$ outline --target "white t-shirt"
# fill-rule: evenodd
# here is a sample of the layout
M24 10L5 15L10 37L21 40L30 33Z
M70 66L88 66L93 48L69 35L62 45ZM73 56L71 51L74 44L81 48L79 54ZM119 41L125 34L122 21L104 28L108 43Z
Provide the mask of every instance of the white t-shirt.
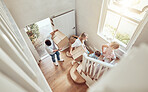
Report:
M51 33L46 40L47 40L47 39L51 41L51 46L47 46L45 43L45 49L49 54L53 55L55 52L52 51L58 49L58 48L55 44L51 38Z
M72 43L71 47L77 47L81 46L84 47L85 45L84 44L84 40L82 43L78 37L73 44Z

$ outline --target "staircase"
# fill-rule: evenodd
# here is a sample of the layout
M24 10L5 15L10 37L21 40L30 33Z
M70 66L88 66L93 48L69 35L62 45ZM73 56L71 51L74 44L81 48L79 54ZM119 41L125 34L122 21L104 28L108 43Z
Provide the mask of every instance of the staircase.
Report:
M82 84L86 82L84 78L82 77L81 76L77 70L77 67L80 65L77 63L75 63L71 69L70 71L70 75L74 82L80 84Z
M86 53L83 54L83 59L81 63L79 65L76 61L70 71L71 78L72 78L74 82L79 83L85 83L89 86L96 82L98 80L106 74L108 70L109 70L114 67L114 65L104 62L103 62L99 60L98 60L88 57Z

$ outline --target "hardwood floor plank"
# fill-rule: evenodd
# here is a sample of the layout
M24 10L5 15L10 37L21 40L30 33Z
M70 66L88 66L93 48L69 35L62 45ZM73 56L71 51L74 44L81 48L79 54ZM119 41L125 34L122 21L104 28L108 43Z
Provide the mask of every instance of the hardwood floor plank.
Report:
M66 53L67 50L66 50L62 52L60 52L61 56L64 60L64 62L58 62L59 64L59 66L54 66L54 65L51 60L51 57L50 56L42 60L39 65L48 83L53 91L54 92L86 92L87 88L88 88L86 84L80 84L74 83L70 76L70 73L69 72L72 66L71 63L72 59L67 57L65 53Z

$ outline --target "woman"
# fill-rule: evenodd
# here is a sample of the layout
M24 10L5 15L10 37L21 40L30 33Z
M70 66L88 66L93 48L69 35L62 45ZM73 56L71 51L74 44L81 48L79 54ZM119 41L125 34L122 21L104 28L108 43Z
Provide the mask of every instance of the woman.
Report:
M76 40L71 46L70 49L70 54L72 57L72 50L76 47L82 46L87 53L89 53L89 52L86 48L84 42L85 41L87 40L88 36L84 31Z

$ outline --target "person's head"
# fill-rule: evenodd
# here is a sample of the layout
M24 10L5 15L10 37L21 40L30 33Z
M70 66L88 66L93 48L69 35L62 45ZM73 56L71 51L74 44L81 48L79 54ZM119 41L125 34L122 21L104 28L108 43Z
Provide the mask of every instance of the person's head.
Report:
M83 40L87 40L88 36L89 35L84 32L80 35L80 39Z
M100 57L101 53L99 51L95 51L95 55L98 57Z
M110 47L114 49L118 49L119 48L119 44L116 42L111 42L110 45Z
M51 46L51 41L50 40L46 40L45 43L47 46Z

